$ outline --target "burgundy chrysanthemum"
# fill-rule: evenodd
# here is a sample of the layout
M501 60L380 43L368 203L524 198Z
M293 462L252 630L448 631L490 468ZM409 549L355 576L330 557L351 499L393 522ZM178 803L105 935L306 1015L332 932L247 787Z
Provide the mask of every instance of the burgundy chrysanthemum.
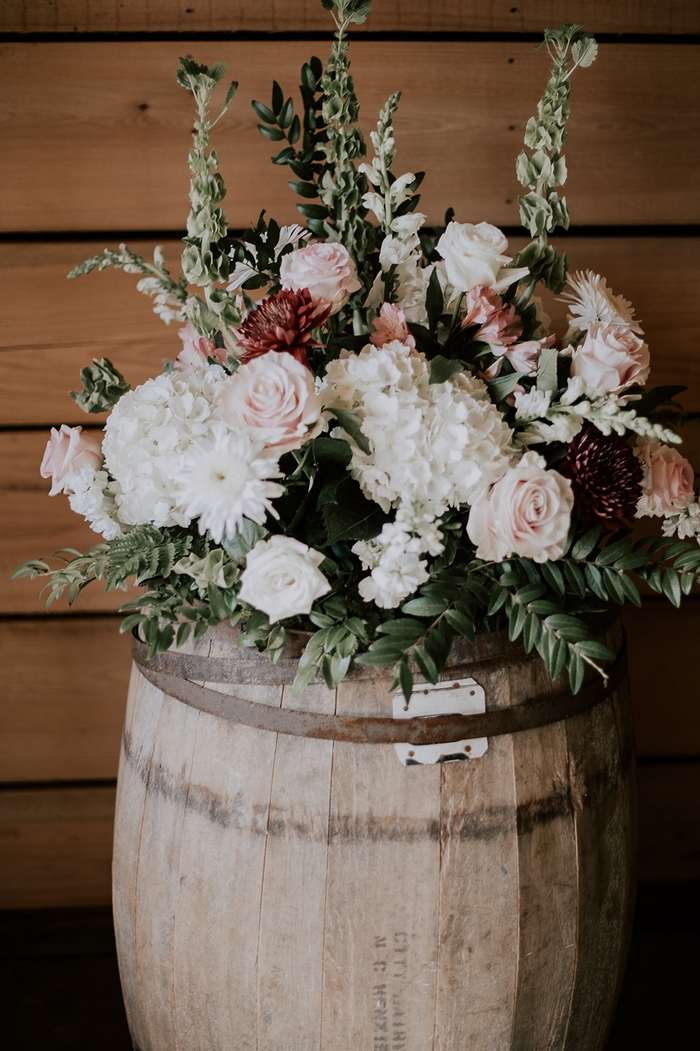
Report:
M330 314L331 306L314 299L306 288L299 291L283 290L270 296L251 312L237 331L238 342L246 350L241 360L246 361L271 351L288 352L304 365L308 365L306 351L312 344L312 330L322 324Z
M579 433L571 442L566 458L557 468L560 473L571 480L576 506L584 523L592 526L600 523L611 530L623 527L623 520L633 517L640 497L643 474L642 466L627 442L616 434L605 435L592 425Z

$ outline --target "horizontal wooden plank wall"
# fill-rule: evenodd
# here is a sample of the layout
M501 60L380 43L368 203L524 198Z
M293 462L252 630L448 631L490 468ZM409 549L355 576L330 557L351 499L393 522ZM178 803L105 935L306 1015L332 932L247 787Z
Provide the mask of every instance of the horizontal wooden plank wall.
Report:
M22 121L12 125L13 149L0 157L0 225L6 231L90 230L181 229L186 219L188 172L184 147L191 127L190 96L173 81L182 42L8 43L0 46L6 115L22 113ZM420 204L431 222L439 222L451 205L462 221L488 220L501 225L518 225L518 186L513 168L524 128L546 81L546 58L529 43L469 42L355 42L352 69L369 129L386 97L401 86L404 95L395 123L399 151L396 170L427 171ZM689 44L602 44L600 60L576 81L567 158L570 174L567 193L576 225L700 222L700 78L696 77L696 49ZM269 101L271 70L287 92L296 94L300 65L327 43L298 41L197 42L188 48L202 62L224 59L242 87L217 132L217 149L230 191L224 206L232 228L246 227L264 207L282 223L298 218L285 171L267 162L275 150L257 131L250 98ZM441 165L448 143L450 163Z
M176 328L162 326L128 275L108 272L67 283L64 275L78 260L128 236L131 248L147 254L157 230L175 267L186 210L190 106L173 79L178 54L189 53L202 62L225 58L242 87L216 141L230 193L225 203L232 228L242 228L264 207L282 222L298 218L284 170L269 165L270 145L257 135L249 99L268 99L271 76L295 93L300 62L328 51L327 39L303 39L330 26L316 1L210 0L0 0L0 49L5 151L0 159L0 274L5 308L0 336L0 651L5 687L0 696L0 907L96 904L108 901L113 789L129 665L128 638L118 634L120 594L86 590L76 609L46 617L36 584L7 580L17 561L100 540L70 511L63 496L49 501L37 470L49 425L102 422L84 417L67 395L90 357L107 355L135 385L159 370L161 359L178 353ZM700 6L693 0L659 3L588 1L377 0L352 49L353 66L368 131L385 95L399 87L405 92L396 122L399 169L428 170L422 207L435 222L453 205L459 219L517 226L514 158L548 72L546 58L517 34L576 20L605 36L597 64L574 79L567 193L574 229L562 240L574 268L593 268L635 304L651 345L654 382L689 384L685 407L700 411L700 360L695 299L699 280L700 56ZM700 739L694 652L700 626L700 599L691 599L680 613L653 599L626 613L640 772L643 878L699 878ZM700 424L686 428L686 450L700 466ZM549 296L546 310L563 321L563 307ZM220 34L220 39L192 40L186 34ZM392 36L361 39L366 32Z
M200 32L307 32L328 30L328 15L320 9L319 0L296 0L291 4L276 0L146 0L0 0L0 32ZM459 0L376 0L365 25L357 32L540 32L543 27L567 21L584 23L597 33L695 33L700 31L700 13L696 0L668 0L664 4L639 0L566 0Z

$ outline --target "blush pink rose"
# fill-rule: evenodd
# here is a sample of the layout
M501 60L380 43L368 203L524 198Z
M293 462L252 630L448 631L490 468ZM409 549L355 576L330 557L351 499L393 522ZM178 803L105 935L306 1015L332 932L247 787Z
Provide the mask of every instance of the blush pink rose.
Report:
M221 389L221 408L223 421L235 431L247 433L253 441L260 441L277 455L300 447L310 438L315 436L322 428L321 403L315 391L313 376L308 368L286 352L270 351L243 364L233 376L223 382Z
M694 470L689 461L676 450L666 445L662 445L653 452L648 442L640 451L639 456L645 469L643 488L652 510L659 514L677 512L687 507L694 497Z
M396 340L413 349L416 347L415 339L408 328L406 316L403 310L394 304L384 302L379 314L373 321L374 332L370 334L369 339L372 344L379 347Z
M564 553L574 499L571 483L556 471L546 469L544 459L533 453L527 453L516 467L512 468L492 487L491 492L478 498L471 508L467 525L468 536L477 547L477 557L489 561L500 561L514 555L530 558L539 563L558 558Z
M359 290L361 286L353 259L345 247L336 243L319 242L296 250L282 257L280 268L280 279L283 288L299 291L306 288L313 297L331 307L331 314L338 312L347 302L351 294Z
M648 376L650 357L647 344L627 327L613 324L590 324L584 342L572 353L571 375L582 377L587 387L600 389L608 393L619 394L634 384L643 384Z
M53 496L65 490L67 475L89 465L97 471L102 463L101 441L98 437L84 436L80 426L72 428L62 424L60 430L51 427L51 435L46 447L40 468L40 473L43 478L52 478L52 485L49 495Z
M224 363L227 352L225 348L217 348L213 341L207 339L199 334L191 320L188 320L186 324L178 330L178 335L184 345L174 362L174 368L178 371L183 372L206 366L210 357Z

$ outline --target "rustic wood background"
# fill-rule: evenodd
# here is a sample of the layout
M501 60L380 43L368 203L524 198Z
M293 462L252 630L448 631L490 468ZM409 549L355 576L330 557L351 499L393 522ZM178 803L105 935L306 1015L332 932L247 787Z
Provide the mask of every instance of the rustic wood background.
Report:
M177 353L178 337L156 318L128 275L109 272L66 284L65 273L85 256L126 239L138 252L160 242L175 261L186 216L191 103L173 77L180 53L208 62L224 58L241 86L231 110L218 129L217 144L230 193L225 202L231 228L243 228L263 206L281 222L296 216L285 170L268 164L272 146L257 134L249 99L267 100L272 76L295 93L299 66L312 54L327 55L329 22L316 0L0 0L0 66L3 130L0 259L5 306L0 334L0 657L4 680L0 753L0 907L65 906L108 902L114 784L129 668L128 640L117 634L119 595L87 591L78 608L45 615L36 584L8 582L14 564L67 545L84 549L95 538L60 497L50 500L38 469L49 426L88 422L66 395L92 356L108 355L135 385L159 370L161 357ZM700 4L695 0L432 0L379 0L353 46L352 59L367 131L389 91L404 89L396 124L400 169L427 170L422 207L434 222L452 205L461 221L489 220L516 231L518 187L513 172L525 125L549 73L546 57L532 47L544 26L580 21L600 36L600 57L591 69L575 75L568 156L572 231L561 239L574 266L595 268L636 305L651 345L654 381L692 384L685 407L700 410L700 364L696 299L700 266L700 134ZM631 654L642 816L641 878L650 880L700 877L700 733L695 668L700 602L691 598L680 612L653 599L626 615ZM700 425L688 429L686 446L700 467Z

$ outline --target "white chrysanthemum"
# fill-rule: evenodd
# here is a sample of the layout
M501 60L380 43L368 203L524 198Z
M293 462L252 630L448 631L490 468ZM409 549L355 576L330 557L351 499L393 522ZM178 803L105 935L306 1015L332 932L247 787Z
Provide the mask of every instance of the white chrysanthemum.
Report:
M69 473L64 480L71 510L84 516L94 531L100 534L107 540L112 540L122 535L123 529L116 519L117 511L114 495L118 490L118 485L109 479L108 473L103 470L95 471L91 466L86 466L78 471Z
M572 329L587 330L592 325L600 323L623 326L640 335L644 332L635 318L632 304L621 296L614 294L603 277L590 270L569 275L567 282L571 290L563 293L559 298L568 305L570 311L569 320Z
M204 369L193 369L183 373L162 374L127 393L117 402L107 421L103 446L106 467L119 484L115 496L120 521L126 525L151 523L157 526L188 525L191 519L177 495L177 489L181 474L183 458L195 441L208 433L220 416L218 393L226 373L219 365L212 365Z
M233 538L244 517L262 525L268 512L278 517L270 501L284 492L283 487L268 479L283 477L275 460L263 455L263 443L254 443L245 435L228 431L223 424L214 425L208 435L193 443L182 461L178 491L179 499L189 520L199 518L199 533L208 531L215 542L220 543L224 535Z
M432 517L438 517L449 507L471 502L473 496L500 478L519 455L511 443L512 432L490 399L485 384L464 371L447 383L429 384L429 366L423 354L416 353L396 340L379 348L369 345L358 355L347 354L330 363L319 394L324 405L356 412L372 450L367 455L354 445L351 471L367 496L386 510L407 503L423 503Z

